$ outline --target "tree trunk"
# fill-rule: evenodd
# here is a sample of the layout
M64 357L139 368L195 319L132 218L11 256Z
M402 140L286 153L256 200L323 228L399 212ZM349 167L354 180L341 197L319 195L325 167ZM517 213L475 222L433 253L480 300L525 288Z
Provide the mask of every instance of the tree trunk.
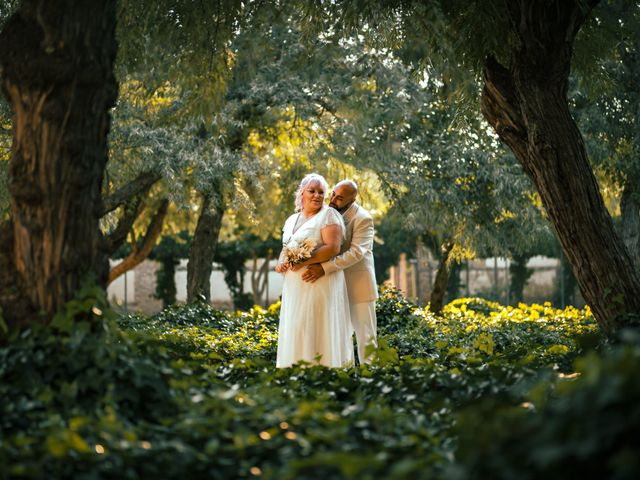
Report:
M447 289L450 274L449 257L454 244L451 240L442 245L441 254L432 292L430 297L429 308L433 313L438 313L442 310Z
M621 203L622 239L631 257L636 272L640 272L640 204L637 199L640 195L638 187L629 182L624 187Z
M135 244L132 252L109 272L108 285L121 275L134 268L147 258L151 252L162 232L164 221L168 208L169 202L166 198L162 202L151 221L148 227L140 248Z
M0 34L0 69L3 90L12 107L14 132L12 157L9 168L9 187L11 196L12 238L11 247L1 250L0 255L10 258L10 269L0 272L0 300L3 314L10 324L32 321L49 321L84 281L96 280L101 286L106 282L108 267L98 223L102 206L100 194L107 154L107 136L110 126L109 109L114 105L117 94L117 83L113 73L116 51L115 28L115 0L92 2L81 0L24 0L14 15L8 20ZM23 313L8 300L12 288L19 288L17 304L29 303L32 311L42 312L41 320L20 318Z
M268 277L270 269L270 263L272 252L269 248L260 267L257 266L258 256L254 251L253 258L253 266L251 274L252 294L253 292L254 301L258 304L262 304L266 305L268 302L268 298L263 299L268 283Z
M190 249L187 270L187 301L191 303L203 298L208 302L210 298L210 278L212 270L212 265L218 241L219 234L225 209L225 205L223 193L217 182L212 191L204 195L203 204Z
M460 293L461 284L460 275L463 267L461 263L457 262L449 262L449 275L446 288L445 301L442 303L447 303L459 297Z
M176 257L164 257L160 259L161 266L156 273L156 283L155 298L163 300L163 309L168 307L176 303L177 290L175 282L175 275L176 267L179 263L179 259Z
M597 321L605 331L612 332L626 320L640 313L640 279L631 266L631 260L621 240L615 233L612 221L605 207L588 160L582 137L570 114L566 96L573 41L588 12L581 9L588 2L515 0L508 3L513 27L518 37L509 70L492 58L488 58L485 64L485 85L482 97L482 111L499 136L511 149L534 183L577 280L583 296L592 309Z
M532 275L534 270L527 267L528 260L531 258L527 255L514 255L513 260L509 266L510 277L509 292L509 296L513 304L516 305L524 300L524 289L528 280Z

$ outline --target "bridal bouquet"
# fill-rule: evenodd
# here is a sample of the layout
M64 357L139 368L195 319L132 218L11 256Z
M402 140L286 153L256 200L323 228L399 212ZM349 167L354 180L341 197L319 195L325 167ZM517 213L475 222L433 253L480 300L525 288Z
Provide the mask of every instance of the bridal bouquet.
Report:
M316 246L316 242L312 239L307 238L300 241L292 240L283 247L283 263L293 266L306 260L311 257Z

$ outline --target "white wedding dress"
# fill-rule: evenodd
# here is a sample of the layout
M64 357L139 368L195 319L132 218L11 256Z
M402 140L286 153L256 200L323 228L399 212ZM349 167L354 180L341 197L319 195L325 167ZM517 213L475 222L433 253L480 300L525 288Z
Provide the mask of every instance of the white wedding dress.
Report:
M348 367L354 364L354 353L347 291L343 270L324 275L312 283L304 282L301 277L304 268L297 271L287 271L284 275L276 367L280 368L289 366L302 360L331 367ZM307 238L313 239L318 247L323 245L320 231L325 225L339 224L344 238L345 227L341 215L331 207L323 206L319 212L301 225L302 217L296 213L288 218L283 229L283 245L292 240L301 241Z

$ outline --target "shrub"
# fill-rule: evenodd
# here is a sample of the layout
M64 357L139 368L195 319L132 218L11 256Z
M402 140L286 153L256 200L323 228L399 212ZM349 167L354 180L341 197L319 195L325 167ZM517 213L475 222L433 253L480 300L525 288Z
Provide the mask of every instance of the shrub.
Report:
M562 441L613 466L598 471L622 476L635 467L621 444L636 418L634 377L637 359L631 345L610 347L611 354L579 357L575 379L571 360L580 354L584 338L598 331L588 311L556 310L547 305L506 307L476 299L461 299L447 306L439 317L406 301L394 290L385 290L378 304L380 343L373 364L343 370L301 364L288 369L274 369L279 305L236 313L220 312L204 304L172 307L151 317L131 315L113 319L102 305L88 322L70 314L51 327L26 329L0 352L0 478L230 478L447 478L473 476L505 477L520 472L516 460L526 450L531 473L550 474L563 461L586 462L585 456L570 457L571 448L558 450ZM91 309L95 301L89 296L75 310Z
M637 381L637 373L640 368L640 336L637 331L629 331L625 342L607 348L602 352L591 351L576 360L576 371L568 375L550 376L538 382L525 394L525 401L514 403L512 398L497 397L485 399L482 403L462 411L458 417L457 432L460 436L459 458L461 463L450 472L453 478L517 478L521 479L550 478L588 478L633 479L640 477L640 439L637 434L640 429L640 385Z

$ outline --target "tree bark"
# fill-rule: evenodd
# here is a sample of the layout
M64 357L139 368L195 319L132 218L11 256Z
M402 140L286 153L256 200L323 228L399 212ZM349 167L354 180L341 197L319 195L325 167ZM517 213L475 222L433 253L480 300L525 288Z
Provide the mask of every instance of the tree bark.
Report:
M636 272L640 272L640 204L637 199L640 195L638 187L629 181L624 187L621 203L622 239L631 257Z
M162 232L164 220L168 209L169 202L166 198L162 202L151 221L148 227L143 240L141 246L134 245L133 251L121 262L112 268L109 274L108 285L121 275L139 265L142 261L148 257L156 242Z
M210 279L213 260L215 253L225 208L224 196L217 181L211 192L204 194L202 207L190 249L187 270L187 301L191 303L203 298L208 302L210 298Z
M0 253L11 268L0 273L0 299L5 319L12 324L28 321L49 321L84 281L93 279L103 286L107 278L108 267L98 223L102 207L100 192L107 156L107 136L110 126L109 109L114 105L117 94L117 84L113 71L116 50L115 27L115 0L92 2L81 0L25 0L0 32L0 72L3 92L12 106L14 132L12 157L9 167L9 186L11 197L12 245ZM18 288L19 304L28 303L31 311L43 312L39 320L22 318L23 312L7 302L7 291L12 284Z
M449 279L450 273L449 257L454 244L452 241L446 241L441 248L441 256L440 258L432 292L430 297L429 308L433 313L440 313L443 307Z
M13 252L13 225L9 220L0 225L0 252L4 252L4 254L0 253L0 321L4 320L7 327L11 328L26 325L37 313L33 305L25 293L28 287L25 283L21 276L19 276L11 252ZM2 326L0 324L0 345L2 345L2 341L4 334Z
M586 4L593 6L596 2L514 0L507 3L513 28L518 38L512 53L511 66L507 69L492 58L486 59L484 75L485 84L481 104L483 113L500 137L511 149L535 185L583 294L600 326L607 332L615 331L624 321L640 313L640 279L631 266L631 260L621 240L615 233L612 221L605 207L588 160L582 137L570 114L566 97L573 41L588 12L584 10Z

